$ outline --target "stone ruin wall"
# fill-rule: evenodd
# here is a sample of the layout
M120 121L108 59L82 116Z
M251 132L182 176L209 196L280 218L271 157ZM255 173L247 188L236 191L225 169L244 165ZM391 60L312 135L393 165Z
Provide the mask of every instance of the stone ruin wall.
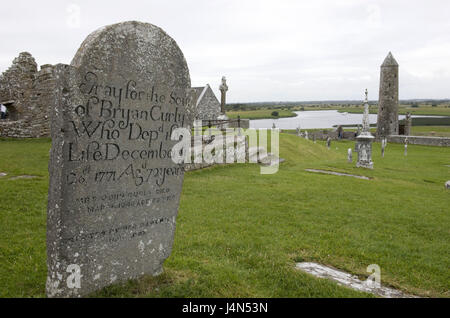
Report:
M22 52L13 62L12 66L0 76L0 103L4 104L7 108L9 116L6 120L0 120L0 137L27 138L47 137L50 136L50 119L49 106L54 90L53 69L53 65L43 65L39 71L34 58L27 52Z
M197 106L197 119L204 120L213 120L217 119L220 114L220 103L212 90L208 85L207 89L206 89L205 93Z

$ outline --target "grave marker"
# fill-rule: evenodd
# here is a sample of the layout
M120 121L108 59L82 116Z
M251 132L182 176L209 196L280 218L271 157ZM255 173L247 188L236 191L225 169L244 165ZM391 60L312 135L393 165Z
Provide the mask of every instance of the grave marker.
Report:
M46 290L49 297L80 297L115 282L137 278L145 274L156 275L162 272L162 264L171 253L185 166L172 162L171 149L178 141L171 141L171 133L178 127L190 128L194 115L195 98L192 91L187 63L176 42L161 29L151 24L136 22L125 22L102 28L89 35L76 54L71 65L57 65L54 72L57 88L52 114L52 147L49 166L50 180L48 203L47 230L48 277Z

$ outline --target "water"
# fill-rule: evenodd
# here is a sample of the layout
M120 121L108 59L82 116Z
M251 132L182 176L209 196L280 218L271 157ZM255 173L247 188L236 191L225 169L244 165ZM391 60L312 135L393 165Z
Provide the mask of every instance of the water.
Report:
M333 128L333 125L358 125L362 125L363 114L340 113L336 110L324 110L320 111L302 111L294 112L298 116L293 117L274 119L270 119L250 120L250 128L272 128L273 124L275 123L276 128L285 129L295 129L300 126L303 129L314 129L318 128L322 129L329 128ZM377 114L369 114L369 120L370 124L377 124ZM406 115L399 115L399 120L404 119ZM411 116L414 117L425 117L423 116ZM433 117L442 117L440 116L430 116Z

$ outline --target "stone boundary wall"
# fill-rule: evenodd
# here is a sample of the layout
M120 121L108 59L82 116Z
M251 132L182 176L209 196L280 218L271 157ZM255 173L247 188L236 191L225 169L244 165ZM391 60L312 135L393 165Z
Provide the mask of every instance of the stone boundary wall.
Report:
M218 165L223 165L232 164L234 163L207 163L203 161L203 159L201 163L194 163L194 155L195 151L194 146L194 138L192 138L191 143L191 149L192 159L191 157L192 162L185 164L185 171L190 171L202 169L213 166ZM240 142L237 136L232 142L224 145L225 150L224 154L226 157L226 153L231 147L235 149L239 146L238 148L245 147L246 155L246 162L249 156L248 150L248 137L243 138ZM209 138L206 136L203 137L202 148L202 153L203 155L204 148L208 143ZM223 159L226 160L226 158Z
M388 142L395 143L399 143L404 144L407 137L408 141L408 144L422 145L433 146L450 147L450 138L448 137L440 137L418 136L413 136L395 135L391 135L387 137Z

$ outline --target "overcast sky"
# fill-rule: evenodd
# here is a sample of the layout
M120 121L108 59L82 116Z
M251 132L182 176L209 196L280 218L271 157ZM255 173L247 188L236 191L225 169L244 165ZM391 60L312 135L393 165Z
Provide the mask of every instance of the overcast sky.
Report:
M297 0L203 0L177 1L163 0L127 1L97 0L41 0L37 1L13 0L2 0L0 6L2 14L0 32L0 72L6 70L19 52L28 51L35 57L38 64L70 63L79 46L89 33L105 25L131 20L153 23L160 27L176 40L187 60L193 86L203 86L208 82L217 94L222 74L226 76L229 88L227 102L286 101L347 99L363 99L365 87L369 89L369 99L378 99L379 67L390 50L400 65L400 98L450 98L450 0L409 1L397 0L380 1L362 0L303 1Z

